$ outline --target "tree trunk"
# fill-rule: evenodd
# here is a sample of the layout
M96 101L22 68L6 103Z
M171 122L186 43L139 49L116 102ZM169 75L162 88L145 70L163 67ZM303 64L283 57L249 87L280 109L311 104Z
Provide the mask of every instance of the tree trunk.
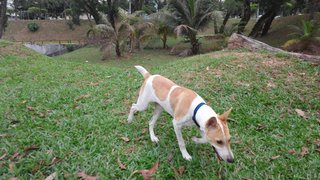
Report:
M101 17L98 11L95 6L90 5L90 2L84 1L86 2L85 7L84 7L89 14L93 16L94 19L96 24L100 24L101 18Z
M238 32L239 34L243 33L243 32L245 28L245 27L250 19L251 14L250 1L251 0L243 0L243 12L242 17L238 25Z
M163 43L163 49L166 49L167 47L167 43L166 45L167 40L167 36L165 33L161 39Z
M0 40L2 37L3 33L5 29L6 17L7 19L6 14L7 4L7 0L0 0Z
M224 18L223 22L220 27L219 32L220 33L222 34L224 31L225 26L229 18L231 13L228 11L227 12Z
M191 50L192 50L192 54L194 55L198 54L199 50L199 47L200 45L197 39L196 40L196 35L198 34L195 33L193 34L192 34L190 38L190 42L192 47Z
M267 35L268 32L274 19L276 15L276 12L273 12L273 13L270 17L266 22L263 27L261 35L261 37Z
M115 48L117 57L121 57L121 55L120 46L118 41L116 41L115 45L117 46Z
M309 61L315 63L320 64L320 56L316 56L298 53L288 52L278 48L275 48L264 43L239 34L234 33L229 39L228 44L228 48L231 49L244 48L248 49L252 51L257 51L266 50L273 53L281 53L301 59Z
M309 0L308 4L308 8L310 12L309 13L309 20L314 20L315 18L315 13L319 11L320 9L320 1L318 0Z

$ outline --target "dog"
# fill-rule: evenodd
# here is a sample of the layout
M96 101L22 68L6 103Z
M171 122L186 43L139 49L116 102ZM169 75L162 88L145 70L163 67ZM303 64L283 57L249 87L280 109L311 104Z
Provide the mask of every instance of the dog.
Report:
M230 145L230 138L229 129L227 123L228 116L232 109L232 108L221 115L219 115L209 106L205 102L198 94L191 90L177 85L170 80L160 75L151 75L146 69L141 66L135 66L136 69L143 75L144 81L140 89L137 103L132 104L128 118L128 123L131 123L134 117L134 113L138 111L143 111L147 109L149 103L153 102L155 105L155 109L152 117L149 123L149 130L151 141L157 143L159 140L154 131L154 126L162 111L164 110L173 117L173 126L178 142L179 148L182 154L183 158L190 161L192 158L187 151L184 140L182 136L181 130L183 126L194 124L197 125L201 133L202 137L198 138L193 136L192 140L197 143L210 143L216 153L219 160L223 160L233 164L234 158Z

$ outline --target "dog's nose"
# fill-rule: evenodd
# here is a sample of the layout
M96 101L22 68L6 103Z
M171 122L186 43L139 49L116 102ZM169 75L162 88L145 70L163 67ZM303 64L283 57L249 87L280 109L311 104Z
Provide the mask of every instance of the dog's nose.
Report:
M234 159L232 158L227 158L227 162L229 163L233 163L234 161Z

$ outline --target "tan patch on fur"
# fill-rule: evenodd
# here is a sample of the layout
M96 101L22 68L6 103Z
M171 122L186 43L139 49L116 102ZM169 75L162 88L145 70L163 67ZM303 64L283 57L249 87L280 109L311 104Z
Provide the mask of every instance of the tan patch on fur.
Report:
M164 101L166 99L171 88L171 87L175 85L172 81L164 77L160 76L156 76L153 80L152 84L155 91L156 96L162 101Z
M223 121L220 121L223 129L223 132L220 126L216 121L216 123L214 127L210 126L211 127L206 127L206 133L208 138L212 143L216 144L216 140L220 140L227 144L229 144L228 139L230 138L229 129L227 125L227 122ZM225 135L223 133L224 131Z
M150 73L146 73L143 75L145 80L146 80L152 75Z
M180 120L185 116L189 109L193 100L197 97L196 93L186 88L180 87L178 87L174 89L170 95L170 103L173 109L174 113L174 119L179 120Z

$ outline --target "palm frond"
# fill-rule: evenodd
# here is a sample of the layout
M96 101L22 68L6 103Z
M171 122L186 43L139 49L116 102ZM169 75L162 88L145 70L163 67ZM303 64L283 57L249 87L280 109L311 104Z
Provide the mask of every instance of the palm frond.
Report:
M178 16L181 16L180 20L182 21L182 24L191 25L192 21L192 18L188 9L184 4L184 3L179 0L171 0L169 4L175 9Z
M197 30L189 26L185 25L181 25L177 26L174 30L174 31L177 35L178 36L187 36L193 33L197 33Z

